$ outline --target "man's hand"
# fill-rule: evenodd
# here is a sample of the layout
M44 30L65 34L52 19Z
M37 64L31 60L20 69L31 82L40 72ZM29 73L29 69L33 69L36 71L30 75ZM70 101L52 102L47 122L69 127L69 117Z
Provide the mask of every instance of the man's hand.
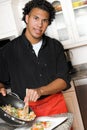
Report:
M0 93L4 96L6 96L6 90L4 84L0 83Z
M38 97L39 99L41 95L40 89L28 89L27 95L25 96L24 101L26 104L30 101L35 101L33 102L37 101Z

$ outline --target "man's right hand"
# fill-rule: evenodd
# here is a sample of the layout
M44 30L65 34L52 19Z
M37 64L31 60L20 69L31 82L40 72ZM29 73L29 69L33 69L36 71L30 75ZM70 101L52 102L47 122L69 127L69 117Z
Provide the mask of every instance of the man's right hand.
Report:
M4 96L6 96L6 92L5 85L2 83L0 83L0 93Z

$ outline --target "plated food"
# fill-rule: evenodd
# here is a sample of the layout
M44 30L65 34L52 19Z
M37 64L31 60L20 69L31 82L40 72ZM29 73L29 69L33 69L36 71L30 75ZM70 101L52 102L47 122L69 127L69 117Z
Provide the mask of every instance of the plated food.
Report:
M34 123L31 129L32 130L44 130L45 128L49 128L51 126L51 122L49 121L38 121L40 122L36 122L35 125Z
M34 123L30 129L28 130L52 130L53 129L62 123L67 120L67 117L54 117L44 116L42 117L37 117Z
M1 106L2 110L9 114L10 115L14 117L25 121L29 121L34 120L34 119L36 116L34 112L32 111L28 113L27 113L22 109L24 108L17 108L13 107L9 104L10 105Z

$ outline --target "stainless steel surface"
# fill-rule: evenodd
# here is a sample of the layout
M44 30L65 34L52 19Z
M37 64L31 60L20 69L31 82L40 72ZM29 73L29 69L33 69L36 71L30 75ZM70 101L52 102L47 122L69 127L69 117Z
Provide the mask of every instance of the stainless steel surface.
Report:
M0 118L0 130L14 130L15 128L16 127L9 126L5 121Z
M79 64L74 66L74 68L78 71L76 72L81 71L87 70L87 63L82 63L84 64Z
M0 123L0 130L14 130L15 128L11 126L7 125L9 124L4 123Z
M75 70L76 68L76 73L71 74L71 76L72 80L76 80L83 79L87 78L87 63L83 64L82 64L74 66Z

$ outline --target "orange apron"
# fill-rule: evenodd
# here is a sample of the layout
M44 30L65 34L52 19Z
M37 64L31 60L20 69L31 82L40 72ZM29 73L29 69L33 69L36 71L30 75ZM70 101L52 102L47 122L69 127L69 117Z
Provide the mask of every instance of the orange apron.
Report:
M35 102L29 102L29 105L31 108L35 113L37 117L40 116L46 116L56 114L66 113L68 111L66 105L64 98L62 93L60 92L61 93L54 94L43 99L39 100Z

